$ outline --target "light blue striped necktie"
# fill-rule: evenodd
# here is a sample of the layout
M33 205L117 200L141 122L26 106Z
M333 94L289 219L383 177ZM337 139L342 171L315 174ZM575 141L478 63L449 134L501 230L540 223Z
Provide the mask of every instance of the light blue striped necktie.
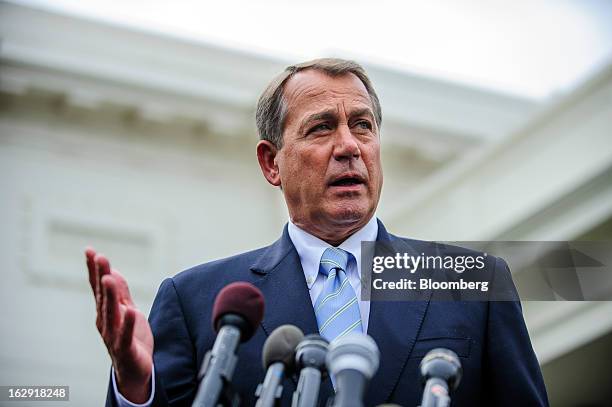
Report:
M320 263L319 272L326 276L324 286L314 305L316 318L321 336L330 341L345 335L350 332L363 332L357 297L346 275L346 270L350 254L342 249L331 247L324 251Z

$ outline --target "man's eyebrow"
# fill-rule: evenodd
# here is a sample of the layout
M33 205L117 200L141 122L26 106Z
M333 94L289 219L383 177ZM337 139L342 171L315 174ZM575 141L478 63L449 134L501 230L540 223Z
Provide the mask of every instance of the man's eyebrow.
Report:
M329 109L324 111L311 114L302 120L299 129L300 134L309 123L321 120L337 120L337 109ZM368 116L372 120L374 120L374 116L372 110L367 107L358 108L348 113L349 118L363 116Z
M375 118L371 109L366 107L362 107L364 108L359 108L352 111L348 114L349 118L357 117L362 116L369 116L369 118L373 120Z
M298 130L302 133L307 124L315 121L324 120L336 120L337 113L335 109L329 109L324 111L315 113L310 115L303 119Z

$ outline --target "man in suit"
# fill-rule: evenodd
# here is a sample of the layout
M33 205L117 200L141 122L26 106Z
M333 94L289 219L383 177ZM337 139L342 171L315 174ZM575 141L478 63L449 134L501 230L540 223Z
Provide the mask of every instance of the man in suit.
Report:
M216 338L210 324L213 301L221 288L234 281L250 281L263 292L267 306L263 321L252 339L241 347L233 384L247 405L253 405L255 388L262 380L261 349L268 335L279 325L294 324L307 333L319 332L330 340L351 331L366 332L376 340L381 352L381 365L369 388L364 404L371 406L391 401L405 406L419 405L422 389L418 375L418 364L427 351L436 347L450 348L460 356L464 371L463 381L453 398L456 405L548 405L540 370L531 346L518 302L433 301L430 295L418 301L393 302L367 301L361 298L361 241L385 242L424 254L439 250L438 245L392 236L375 216L383 181L380 154L381 109L376 93L364 70L355 62L323 58L289 67L270 83L257 104L257 125L261 140L257 146L257 157L265 179L283 191L290 218L279 240L267 247L195 267L162 282L148 320L133 304L125 281L103 256L88 248L86 255L90 279L97 303L97 326L111 356L113 366L106 405L190 405L194 397L200 364ZM486 266L492 273L509 273L504 261L489 255ZM281 405L289 405L296 381L287 378ZM334 393L329 378L322 384L321 402Z

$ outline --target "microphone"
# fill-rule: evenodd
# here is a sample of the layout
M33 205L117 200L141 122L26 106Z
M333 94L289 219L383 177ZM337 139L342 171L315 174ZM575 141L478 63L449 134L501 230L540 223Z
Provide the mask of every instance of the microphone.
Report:
M379 350L375 342L370 336L359 333L350 333L331 342L326 359L328 370L335 379L336 385L336 395L333 402L333 407L363 407L363 397L368 383L378 369L379 363Z
M294 357L296 347L304 337L302 331L298 328L292 325L282 325L274 330L267 339L264 344L263 351L263 365L265 370L267 370L263 383L258 386L255 394L258 398L255 407L271 407L275 405L282 395L282 382L285 372L292 373L295 366Z
M264 312L264 302L263 295L254 285L244 282L235 282L224 287L218 294L214 303L212 315L213 329L218 333L212 349L206 354L198 375L199 387L191 407L215 407L219 404L228 405L238 405L238 396L233 394L228 386L231 380L238 359L236 353L240 343L248 341L254 334L262 320Z
M328 341L316 334L309 334L297 345L295 360L297 368L300 372L297 388L293 395L292 403L292 407L316 407L318 404L319 391L321 382L325 377L327 372L325 364L325 360L328 350Z
M458 357L455 352L444 348L437 348L428 352L422 360L420 364L420 370L424 385L424 389L421 407L445 407L450 405L449 388L454 391L458 386L462 376L462 368Z

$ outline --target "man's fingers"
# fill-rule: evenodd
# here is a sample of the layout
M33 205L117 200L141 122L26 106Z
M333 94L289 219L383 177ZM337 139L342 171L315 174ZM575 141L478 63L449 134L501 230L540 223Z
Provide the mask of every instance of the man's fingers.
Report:
M103 276L111 273L110 268L110 264L107 258L102 254L96 254L94 260L98 268L98 270L100 281Z
M101 280L104 275L110 274L110 265L108 260L104 255L100 254L96 254L94 258L95 267L97 280L97 285L98 289L96 293L96 300L98 308L98 313L102 313L102 289Z
M117 270L111 269L109 261L104 255L96 253L92 248L87 248L85 252L86 256L90 282L96 298L97 314L96 325L103 339L111 354L129 349L131 345L135 327L136 315L136 310L133 305L126 280Z
M103 330L102 334L103 338L111 344L115 342L119 327L121 322L120 307L117 292L117 284L113 276L109 275L104 275L101 280L103 295L103 314L103 322L102 324Z
M98 281L96 273L96 268L94 260L96 253L94 249L88 246L85 251L86 261L87 266L88 270L89 278L90 285L95 297L98 289Z
M101 299L101 290L99 278L98 273L98 267L95 261L96 252L92 247L87 247L85 251L86 261L89 277L89 282L93 292L95 301L96 309L96 326L101 333L102 330Z
M120 300L121 302L129 305L133 305L133 303L127 282L123 275L119 271L115 269L111 269L111 272L115 278L117 284L118 292L120 296Z
M125 351L129 350L131 345L133 336L135 323L136 319L136 311L133 307L128 307L125 313L123 326L122 330L121 337L119 344L120 345L120 349Z

